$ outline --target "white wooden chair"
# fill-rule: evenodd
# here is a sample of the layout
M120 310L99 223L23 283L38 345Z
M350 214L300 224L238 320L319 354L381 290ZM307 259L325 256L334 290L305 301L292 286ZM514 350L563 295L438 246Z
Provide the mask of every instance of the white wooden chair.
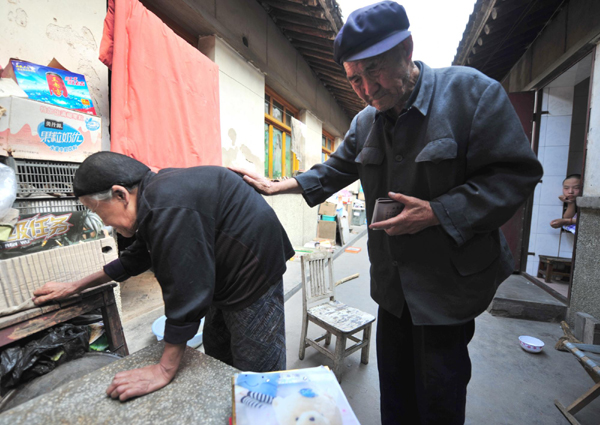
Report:
M334 283L333 279L332 260L331 254L324 252L316 252L302 256L301 260L302 278L303 308L302 328L299 355L300 360L304 359L306 347L312 347L333 360L333 371L337 378L341 382L343 359L361 348L361 363L367 364L369 360L369 350L372 324L375 320L374 316L335 300L335 286L350 279L347 279ZM325 329L325 334L313 340L307 337L308 325L309 321ZM336 343L334 352L326 347L331 343L331 334L336 335ZM359 339L353 335L363 330L363 339ZM347 349L346 343L348 339L356 343ZM324 346L318 343L325 340Z

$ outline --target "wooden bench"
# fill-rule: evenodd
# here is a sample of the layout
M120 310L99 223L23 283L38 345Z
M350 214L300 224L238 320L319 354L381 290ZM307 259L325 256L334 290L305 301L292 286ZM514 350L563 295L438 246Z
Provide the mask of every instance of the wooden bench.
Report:
M108 341L110 351L125 356L129 354L113 290L118 285L112 282L85 291L78 295L56 303L42 306L0 318L0 349L12 343L28 336L96 309L100 308Z
M572 259L563 257L555 257L543 255L539 255L539 263L537 275L538 278L544 278L546 283L551 283L553 278L564 278L569 279L571 274L572 266Z

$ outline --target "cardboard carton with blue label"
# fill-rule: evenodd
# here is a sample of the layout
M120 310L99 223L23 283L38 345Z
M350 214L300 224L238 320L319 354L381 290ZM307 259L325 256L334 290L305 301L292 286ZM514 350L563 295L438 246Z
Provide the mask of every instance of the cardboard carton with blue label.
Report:
M85 77L81 74L74 73L67 70L55 59L47 66L40 65L12 58L5 71L3 71L2 76L12 78L27 95L29 99L39 101L61 107L89 114L96 114Z
M0 155L24 159L33 159L78 162L82 161L91 154L101 150L101 118L72 110L17 96L0 97L0 107L5 109L4 114L0 114Z

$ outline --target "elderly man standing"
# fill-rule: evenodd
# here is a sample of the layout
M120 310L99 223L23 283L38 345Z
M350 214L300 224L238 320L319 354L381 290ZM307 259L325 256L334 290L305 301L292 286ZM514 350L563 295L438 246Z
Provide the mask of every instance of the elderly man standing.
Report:
M371 295L379 305L377 328L377 351L381 396L382 424L463 424L465 419L466 389L472 372L467 346L474 334L474 320L490 303L498 286L514 270L511 254L499 227L511 217L532 192L542 175L542 169L530 147L521 125L501 85L475 70L462 67L435 69L412 59L413 42L405 9L395 2L385 1L352 12L337 36L334 45L334 59L343 66L355 92L369 105L355 117L343 142L328 160L293 179L275 183L248 173L244 179L264 194L301 193L312 207L359 178L364 188L369 226L368 245L371 264ZM376 223L371 222L376 200L385 196L405 205L403 211L395 217Z
M135 243L100 271L74 283L50 282L34 292L36 304L63 298L111 280L121 281L147 270L152 266L163 293L166 318L164 351L159 364L118 373L107 390L107 394L122 401L158 390L168 384L176 374L188 340L196 334L201 320L205 316L203 340L206 353L239 369L258 372L265 372L285 369L286 360L283 288L282 276L286 269L286 263L295 253L275 213L259 194L243 182L240 177L225 168L208 166L182 169L166 169L156 173L137 160L113 152L100 152L88 157L76 172L73 185L75 194L85 206L100 216L104 222L126 237L136 236Z

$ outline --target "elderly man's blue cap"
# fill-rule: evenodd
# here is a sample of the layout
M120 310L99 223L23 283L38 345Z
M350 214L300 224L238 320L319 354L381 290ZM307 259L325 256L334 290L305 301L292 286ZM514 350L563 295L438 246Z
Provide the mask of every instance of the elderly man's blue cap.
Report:
M358 60L376 56L389 50L400 43L410 35L408 19L404 7L393 1L384 1L361 8L351 13L336 37L334 44L334 60L341 65L345 62Z

